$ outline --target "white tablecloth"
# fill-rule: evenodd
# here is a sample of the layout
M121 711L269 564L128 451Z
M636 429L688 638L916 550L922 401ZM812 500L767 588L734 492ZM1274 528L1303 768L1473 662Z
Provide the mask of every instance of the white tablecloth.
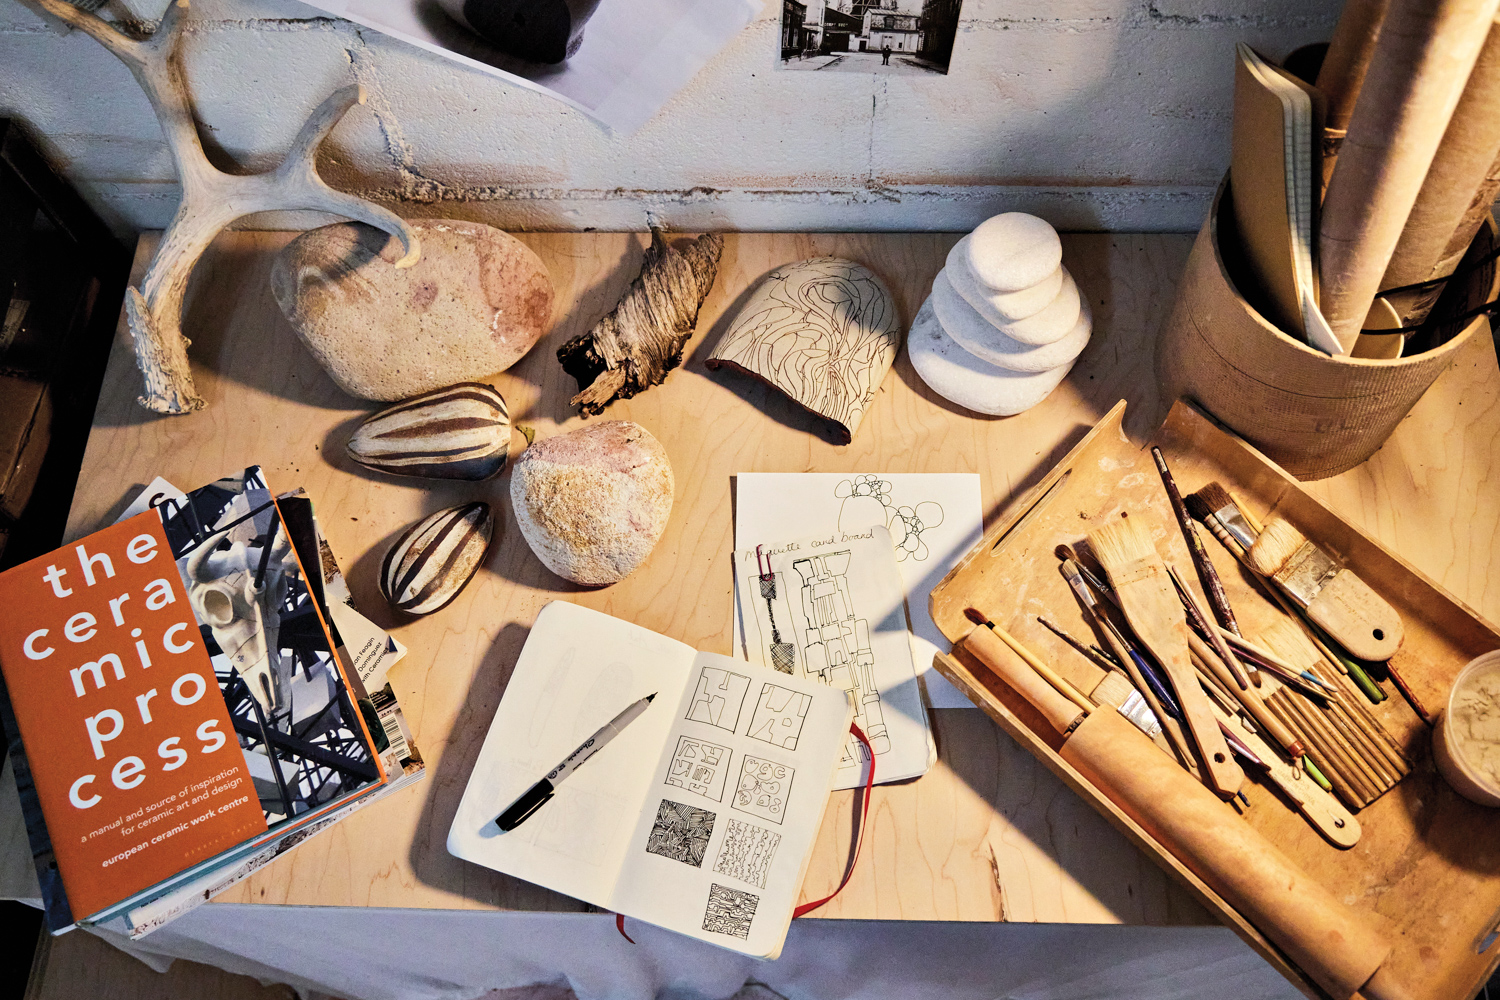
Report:
M634 921L626 922L634 946L617 934L613 915L333 908L208 903L138 942L109 939L159 969L173 958L185 958L234 972L354 1000L471 1000L491 990L545 983L568 985L583 1000L720 1000L755 982L793 1000L1217 1000L1299 1000L1301 995L1227 929L1215 927L1152 928L1097 925L946 923L801 919L794 921L780 960L761 962Z

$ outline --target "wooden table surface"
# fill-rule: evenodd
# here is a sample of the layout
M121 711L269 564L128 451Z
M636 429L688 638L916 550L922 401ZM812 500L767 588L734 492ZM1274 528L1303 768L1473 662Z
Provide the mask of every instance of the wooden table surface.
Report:
M788 401L740 376L708 373L702 363L757 279L778 264L816 255L847 255L885 278L904 317L912 317L957 235L729 235L716 286L704 306L684 365L663 384L606 412L642 423L664 443L674 466L678 493L667 532L648 562L626 581L602 590L579 589L545 571L522 541L506 499L509 480L445 485L389 478L353 467L342 451L353 424L376 407L341 393L297 341L271 296L268 277L273 255L291 233L223 234L197 268L184 324L204 412L160 418L135 405L140 382L123 332L115 346L69 523L70 540L110 520L134 487L160 475L187 489L249 464L262 463L274 488L307 487L362 609L411 648L391 677L428 764L427 780L345 820L218 898L230 901L317 905L543 910L588 909L575 900L452 858L444 848L448 826L529 626L545 602L564 598L638 623L706 650L729 653L731 641L732 476L745 471L978 472L988 525L1119 399L1128 399L1127 431L1142 440L1166 413L1152 377L1152 345L1192 241L1181 234L1064 236L1064 257L1095 312L1094 340L1068 379L1044 403L1017 418L979 418L936 397L920 382L903 353L851 445L833 445ZM978 711L952 708L934 712L940 762L920 781L875 789L863 855L848 887L820 917L1182 924L1213 922L1202 908ZM1500 548L1500 381L1491 339L1475 338L1378 455L1357 470L1313 486L1314 493L1493 620L1500 619L1500 579L1489 574ZM567 402L575 387L555 360L555 348L608 312L637 272L646 237L636 234L522 234L550 269L559 296L554 328L520 364L493 380L518 420L546 435L581 424ZM484 568L454 604L429 618L396 622L377 593L375 569L400 529L426 513L471 499L489 499L501 519L500 538ZM828 814L804 888L804 898L818 898L835 886L849 850L854 792L838 792ZM138 251L138 275L154 243L148 237Z

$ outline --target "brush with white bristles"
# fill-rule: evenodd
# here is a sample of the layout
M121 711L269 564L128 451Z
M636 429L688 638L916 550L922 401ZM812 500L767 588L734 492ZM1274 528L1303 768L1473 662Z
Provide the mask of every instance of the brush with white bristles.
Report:
M1172 682L1188 733L1200 753L1203 781L1223 798L1232 798L1244 780L1243 772L1232 757L1194 670L1188 646L1188 630L1167 570L1145 530L1133 521L1120 519L1088 535L1091 547L1109 577L1118 603L1134 633L1166 672Z
M1246 560L1252 569L1275 582L1291 599L1304 608L1308 617L1359 660L1387 661L1395 654L1403 638L1403 627L1398 613L1343 564L1313 543L1285 519L1271 519L1247 553Z

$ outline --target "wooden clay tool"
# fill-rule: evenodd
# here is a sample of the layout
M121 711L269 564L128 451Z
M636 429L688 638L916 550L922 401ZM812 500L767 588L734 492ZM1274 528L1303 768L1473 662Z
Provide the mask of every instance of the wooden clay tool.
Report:
M1064 740L1058 755L1238 911L1336 1000L1348 1000L1359 990L1369 1000L1404 1000L1409 994L1385 965L1392 948L1362 915L1336 898L1205 787L1192 779L1115 711L1084 712L1045 681L988 628L975 627L959 645L1034 706Z
M1396 611L1335 558L1311 542L1286 520L1272 519L1246 555L1252 569L1275 582L1290 598L1305 609L1306 616L1357 658L1374 661L1387 661L1395 654L1403 638L1402 622Z
M1170 677L1186 728L1199 753L1205 784L1226 799L1233 796L1243 782L1243 771L1233 760L1194 673L1189 656L1186 625L1164 565L1145 530L1123 518L1089 534L1090 545L1110 579L1117 600L1133 632Z

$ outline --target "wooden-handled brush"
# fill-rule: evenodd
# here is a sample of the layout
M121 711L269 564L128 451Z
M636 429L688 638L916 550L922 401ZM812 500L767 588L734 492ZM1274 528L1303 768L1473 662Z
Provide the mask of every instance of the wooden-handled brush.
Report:
M1307 616L1354 656L1369 661L1389 661L1403 640L1403 627L1398 613L1343 564L1303 536L1295 527L1283 519L1272 519L1252 545L1246 559L1252 569L1275 582L1285 594L1305 609Z
M1186 623L1165 566L1145 531L1130 520L1120 520L1089 534L1090 545L1108 575L1119 604L1130 627L1171 679L1190 736L1200 754L1205 784L1225 799L1237 793L1244 779L1243 771L1231 756L1205 695L1199 686L1190 657Z

